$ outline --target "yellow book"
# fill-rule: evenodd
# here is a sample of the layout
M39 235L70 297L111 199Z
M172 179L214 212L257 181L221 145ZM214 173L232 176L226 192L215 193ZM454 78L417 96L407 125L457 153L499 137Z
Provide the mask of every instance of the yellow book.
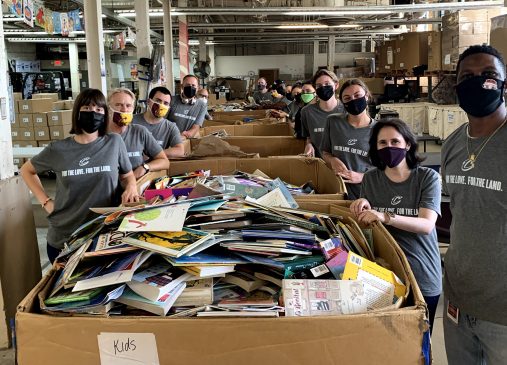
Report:
M399 298L403 298L407 292L407 288L397 276L391 271L385 268L356 254L349 252L342 279L345 280L354 280L358 279L362 281L364 285L364 289L367 295L368 306L368 310L383 308L389 306L398 301Z

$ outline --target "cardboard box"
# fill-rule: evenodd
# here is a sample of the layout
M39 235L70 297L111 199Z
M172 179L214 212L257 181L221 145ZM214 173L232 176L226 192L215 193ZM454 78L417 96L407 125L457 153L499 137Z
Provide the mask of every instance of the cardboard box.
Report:
M18 128L20 127L19 122L19 114L15 113L13 116L13 117L11 121L11 128Z
M33 94L32 95L32 99L50 99L53 101L57 101L61 98L59 98L59 93L35 93Z
M31 114L22 113L17 115L18 125L19 123L19 128L28 128L33 127L33 115Z
M45 99L41 99L21 100L17 101L19 113L32 113L47 112L52 110L52 106L53 100L48 98L43 98Z
M358 78L361 80L365 83L369 90L371 94L380 94L380 95L384 94L384 78ZM342 84L348 80L352 79L350 78L342 78L344 79L340 79L340 84Z
M34 129L35 140L40 141L46 141L50 140L50 132L49 127L41 127L36 126Z
M213 112L213 118L221 120L226 120L230 117L240 120L244 117L249 117L257 119L265 118L269 116L269 110L262 109L260 110L251 110L231 111L227 112L223 111L222 112L216 111L218 112Z
M51 140L54 140L63 139L71 136L70 131L71 127L68 125L62 125L60 126L50 126L49 129L49 136Z
M17 128L11 129L11 134L12 140L23 141L31 141L35 140L34 132L33 127L28 127L30 128Z
M48 125L49 127L54 126L60 126L65 125L69 126L72 125L72 111L70 110L63 110L61 111L52 111L48 113L47 112Z
M23 100L23 96L21 92L14 92L12 93L13 99L15 101L15 105L18 100Z
M42 141L37 141L38 148L39 147L47 147L50 143L52 141L46 140Z
M425 64L427 64L428 56L428 32L414 32L398 35L397 51L395 68L401 70L407 70L412 71L413 67Z
M33 126L36 127L46 127L48 126L47 119L47 113L34 113L33 116Z
M46 288L54 272L44 277L19 305L16 321L18 351L17 358L19 365L36 364L68 364L71 358L73 365L94 364L101 363L97 336L101 333L151 333L155 336L160 364L254 365L262 361L267 364L287 365L316 363L329 364L423 364L423 334L429 329L425 319L425 303L403 252L383 226L374 224L373 235L376 255L386 260L396 274L410 288L405 307L398 309L390 308L357 315L318 317L248 318L213 319L174 319L159 317L122 317L114 318L49 316L38 312L37 295ZM303 207L330 214L344 214L343 208L335 204L310 202Z
M252 124L234 125L225 125L211 126L205 127L200 129L200 135L205 136L210 134L224 129L229 136L293 136L294 132L290 125L286 123L277 123L279 124L265 125Z
M57 101L53 102L53 109L51 110L56 111L63 110L67 110L66 105L66 101L62 100Z
M38 147L38 142L34 140L21 141L17 140L19 141L13 141L12 144L13 147Z
M503 15L493 18L491 21L490 44L500 52L505 59L507 56L507 15Z
M388 72L394 69L396 62L396 56L397 40L391 40L387 41L382 45L377 48L376 53L377 60L376 67L376 72Z
M242 152L249 153L258 153L260 157L294 155L298 155L304 152L305 141L291 136L231 136L232 137L221 138L231 145L239 147ZM191 147L191 152L199 145L200 139L190 139Z
M440 31L436 31L432 32L429 32L428 37L428 71L440 71L442 68L442 35Z

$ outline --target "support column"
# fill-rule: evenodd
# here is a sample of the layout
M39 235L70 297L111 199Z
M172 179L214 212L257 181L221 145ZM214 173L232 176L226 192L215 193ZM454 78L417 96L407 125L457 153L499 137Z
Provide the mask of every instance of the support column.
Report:
M211 69L210 74L210 78L214 78L216 76L215 67L215 54L214 45L210 45L208 49L210 60L210 67Z
M318 42L317 40L313 42L313 62L312 71L312 75L316 73L318 68L318 64L319 46L319 40Z
M70 72L71 80L70 80L72 88L72 96L75 100L80 91L80 80L79 76L80 72L79 67L78 44L72 41L69 45L69 60Z
M330 71L334 71L335 50L335 36L331 34L328 38L328 43L327 62L327 69Z
M106 69L103 39L103 31L101 14L102 14L101 0L90 0L84 2L84 14L86 34L86 43L89 84L90 88L100 89L105 95L107 94L106 77Z
M162 2L164 15L163 19L164 41L164 56L166 75L166 86L174 95L175 91L174 85L173 62L173 40L172 27L171 4L171 0L165 0Z
M0 115L0 180L14 176L14 171L11 136L11 120L13 111L10 107L13 103L11 91L8 86L7 75L8 70L7 63L7 57L4 38L3 22L0 22L0 107L3 115ZM5 318L3 315L4 311L0 311L0 347L7 347L8 345L7 331L4 330ZM2 7L0 7L0 19L3 16ZM1 308L5 308L1 302L2 306Z
M188 35L188 31L187 16L178 16L179 26L179 52L180 74L180 81L185 76L189 74L189 54ZM187 0L178 0L178 7L187 7Z
M152 48L150 40L149 3L148 1L134 1L136 17L135 19L136 25L136 34L137 56L138 64L140 58L151 58L151 54ZM139 100L146 100L150 88L149 81L145 80L140 80L147 78L146 75L140 75L139 86Z

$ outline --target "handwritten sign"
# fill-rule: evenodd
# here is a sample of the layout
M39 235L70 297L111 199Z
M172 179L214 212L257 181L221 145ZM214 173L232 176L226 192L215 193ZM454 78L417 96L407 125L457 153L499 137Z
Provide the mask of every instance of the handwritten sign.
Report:
M151 333L102 333L97 335L100 355L101 365L160 365L156 342L155 335Z

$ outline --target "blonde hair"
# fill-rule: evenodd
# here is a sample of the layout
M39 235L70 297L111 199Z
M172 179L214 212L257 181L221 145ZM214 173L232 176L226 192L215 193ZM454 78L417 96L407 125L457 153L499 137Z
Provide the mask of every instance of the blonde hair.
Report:
M117 94L123 93L128 95L133 99L133 103L135 103L136 99L135 94L130 90L126 88L115 88L110 92L108 96L107 101L109 103L112 97Z

